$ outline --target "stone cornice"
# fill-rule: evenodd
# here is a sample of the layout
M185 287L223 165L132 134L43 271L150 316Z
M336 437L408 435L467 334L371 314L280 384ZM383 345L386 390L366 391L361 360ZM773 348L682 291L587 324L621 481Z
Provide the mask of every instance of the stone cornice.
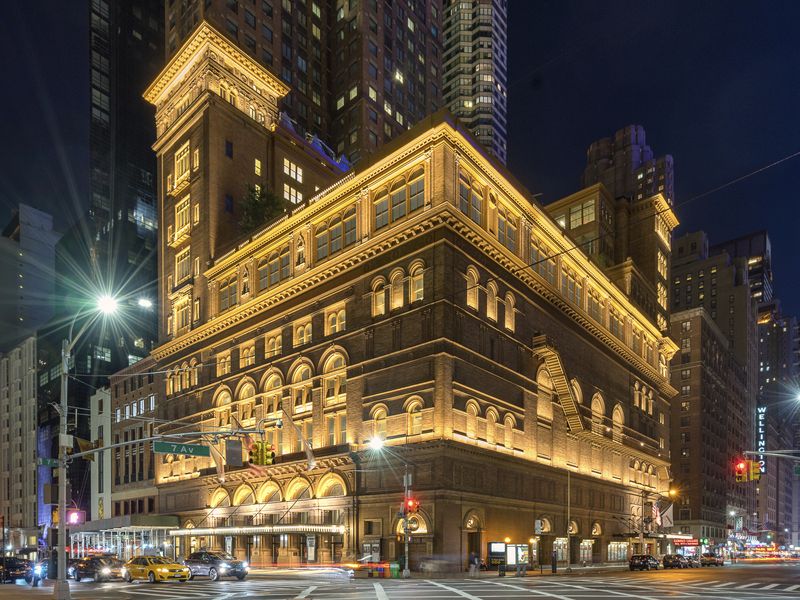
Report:
M283 97L289 93L290 88L240 50L207 22L203 21L147 89L143 95L144 99L154 105L160 102L168 91L179 82L180 76L197 60L202 60L201 48L205 45L213 47L230 59L236 62L238 67L276 96Z

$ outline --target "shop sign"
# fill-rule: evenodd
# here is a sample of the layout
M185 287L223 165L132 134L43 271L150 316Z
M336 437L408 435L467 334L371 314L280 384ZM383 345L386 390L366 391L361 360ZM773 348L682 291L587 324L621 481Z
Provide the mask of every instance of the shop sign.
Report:
M673 542L676 547L695 547L699 545L699 539L674 539Z
M757 409L757 444L758 460L760 464L762 474L766 473L766 463L764 454L766 451L766 406L759 406Z

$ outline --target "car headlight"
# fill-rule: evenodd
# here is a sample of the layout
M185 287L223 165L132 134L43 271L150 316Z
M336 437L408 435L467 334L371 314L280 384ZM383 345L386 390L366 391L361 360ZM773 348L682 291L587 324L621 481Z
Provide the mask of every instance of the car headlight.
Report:
M246 561L245 560L242 564L243 569L244 568L248 568L249 567L249 563Z
M230 565L226 563L221 563L217 566L222 569L228 569Z
M40 565L36 565L34 568L34 573L37 575L41 575L42 570L42 566Z
M101 574L105 575L109 575L111 573L111 569L109 567L105 567L101 569Z
M167 573L168 571L168 569L166 568L157 568L158 572L163 573Z

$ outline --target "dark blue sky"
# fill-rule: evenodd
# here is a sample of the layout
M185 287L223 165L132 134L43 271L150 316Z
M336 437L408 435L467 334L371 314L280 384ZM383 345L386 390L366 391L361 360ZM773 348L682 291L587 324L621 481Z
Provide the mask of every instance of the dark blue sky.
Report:
M800 2L740 2L516 0L509 7L509 169L546 203L578 190L588 144L630 123L642 124L646 129L648 141L656 153L674 155L677 213L682 224L678 232L705 229L715 243L765 227L771 233L776 289L787 312L800 313L800 265L794 243L800 218L797 191L800 187L800 156L723 190L691 202L691 198L800 150L800 46L797 42Z
M655 153L674 155L680 232L702 228L717 242L761 228L769 229L773 244L776 290L787 310L800 315L800 267L793 242L800 214L795 190L800 187L800 156L717 193L682 205L693 197L800 150L800 45L796 41L800 2L685 1L511 0L509 10L509 168L546 203L578 190L588 143L632 122L643 125ZM0 144L0 219L20 201L54 211L60 223L73 219L88 205L88 72L87 3L80 0L33 0L23 3L9 2L0 25L0 57L7 86L0 105L4 143Z

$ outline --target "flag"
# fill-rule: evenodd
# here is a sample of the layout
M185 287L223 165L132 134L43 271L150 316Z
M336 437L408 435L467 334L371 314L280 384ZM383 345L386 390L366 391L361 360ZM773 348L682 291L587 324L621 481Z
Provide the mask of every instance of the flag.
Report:
M673 509L674 504L670 504L661 514L662 526L666 528L670 528L674 526Z
M79 454L80 453L88 452L99 447L97 443L84 439L75 436L74 440L77 446ZM94 461L94 453L93 453L80 457L86 460Z
M224 468L225 462L224 458L221 454L216 447L216 444L212 443L208 445L216 466L219 480L223 484L225 481L225 477Z
M659 508L657 504L653 502L652 507L652 519L656 526L661 526L662 524L661 513Z

